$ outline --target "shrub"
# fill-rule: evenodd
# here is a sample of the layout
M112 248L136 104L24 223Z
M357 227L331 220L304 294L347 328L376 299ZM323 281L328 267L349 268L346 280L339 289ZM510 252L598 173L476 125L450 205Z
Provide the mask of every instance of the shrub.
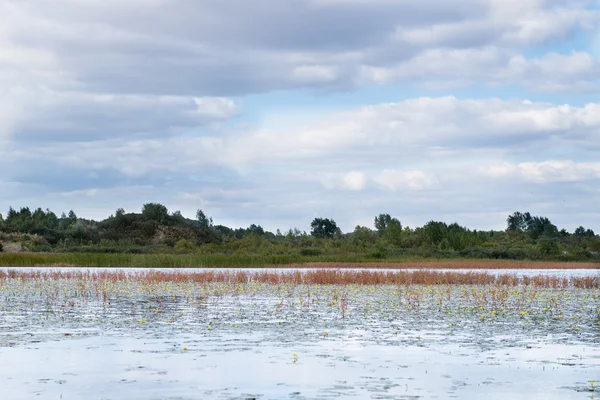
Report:
M381 249L376 249L368 254L369 259L370 258L379 259L383 259L387 256L385 251Z
M124 254L142 254L143 252L144 251L140 248L133 247L129 248L128 248L123 251Z
M560 247L557 241L553 239L540 239L538 242L538 248L540 252L544 255L556 255L560 253Z
M0 252L3 252L3 245L0 241Z
M174 248L179 251L186 251L193 250L194 248L194 244L189 241L183 238L182 238L175 243Z
M305 256L318 256L322 254L322 252L320 249L312 248L302 248L300 251L300 255Z

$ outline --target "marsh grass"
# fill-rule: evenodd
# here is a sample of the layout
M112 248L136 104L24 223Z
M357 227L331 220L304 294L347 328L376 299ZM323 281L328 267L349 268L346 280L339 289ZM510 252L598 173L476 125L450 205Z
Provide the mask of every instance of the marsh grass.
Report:
M597 344L600 313L600 281L598 276L579 278L550 277L542 275L523 277L513 274L492 274L481 271L445 271L425 270L395 271L324 269L300 270L214 270L194 271L179 270L51 269L23 270L6 268L0 270L0 313L9 332L0 341L19 343L32 341L29 331L35 334L34 340L56 339L56 333L68 333L76 336L94 334L130 335L133 331L172 336L177 332L210 335L243 331L245 335L254 334L284 336L288 342L290 337L303 338L318 336L320 340L335 340L342 331L367 335L376 340L401 333L416 340L417 334L456 336L464 345L465 335L471 335L471 343L492 335L556 335Z
M68 280L81 280L93 282L113 282L128 281L151 284L164 282L177 283L193 283L202 284L213 283L242 284L253 283L283 285L451 285L531 286L538 288L564 288L571 287L585 289L600 289L600 275L581 277L560 277L544 275L526 276L519 276L512 274L504 274L496 275L484 272L455 272L428 270L398 271L383 271L328 269L322 269L287 271L241 271L211 270L198 272L178 271L160 271L152 270L129 272L121 270L85 271L80 270L66 271L54 270L20 271L7 269L0 271L0 282L8 279L45 281Z
M118 267L179 268L202 267L253 267L269 265L289 264L302 262L305 257L297 256L253 256L219 255L168 254L142 254L98 253L17 253L13 254L0 254L0 265L5 266L63 266L86 267Z
M499 260L448 260L413 258L403 258L381 261L375 261L371 258L355 255L342 256L338 255L305 256L299 255L235 255L217 254L213 255L201 254L134 254L112 253L78 253L0 253L0 266L18 266L22 267L41 266L105 267L191 268L214 267L269 267L312 268L321 267L341 269L346 268L383 268L390 269L413 268L432 268L455 269L459 268L478 269L600 269L600 262L550 262Z

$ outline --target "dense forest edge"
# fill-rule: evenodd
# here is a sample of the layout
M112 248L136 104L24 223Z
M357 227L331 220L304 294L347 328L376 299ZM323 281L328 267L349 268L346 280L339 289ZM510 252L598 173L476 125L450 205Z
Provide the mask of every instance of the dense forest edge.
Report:
M33 211L26 207L17 210L10 208L5 218L0 213L0 266L57 265L147 267L236 266L253 266L299 264L314 262L346 263L402 262L426 260L502 260L580 262L600 262L600 236L582 226L571 232L557 227L546 217L517 212L507 216L505 230L499 231L472 230L454 223L431 221L420 227L403 226L400 220L388 214L380 214L374 217L373 227L358 226L351 232L342 232L332 218L315 218L311 223L311 231L307 232L294 228L284 232L270 232L257 225L236 229L217 224L201 210L197 211L195 219L186 218L179 211L171 212L161 203L149 203L143 205L140 213L126 213L121 209L102 221L80 218L72 211L57 216L54 212L39 208Z

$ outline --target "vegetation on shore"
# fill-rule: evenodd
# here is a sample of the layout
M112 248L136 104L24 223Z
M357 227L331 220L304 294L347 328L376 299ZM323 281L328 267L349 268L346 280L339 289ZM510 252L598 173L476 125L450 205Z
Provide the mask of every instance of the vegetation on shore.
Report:
M144 205L141 213L125 213L121 208L105 220L96 221L80 218L72 211L59 217L49 210L22 208L18 211L11 208L4 219L0 214L0 265L50 265L152 267L243 266L288 265L314 262L355 263L431 260L503 260L600 262L600 237L591 230L580 227L573 232L558 228L546 217L517 212L508 216L506 229L502 231L485 231L471 230L456 223L448 224L438 221L431 221L421 227L403 226L399 219L386 214L375 216L373 228L357 225L352 232L342 233L334 220L327 218L314 218L309 234L296 228L285 231L268 232L258 225L235 229L215 224L201 209L197 211L195 220L186 218L178 211L171 212L162 204L150 203Z
M168 268L198 268L207 267L230 268L255 267L347 269L352 268L418 269L422 268L433 269L600 269L600 262L521 261L517 260L465 259L399 258L374 259L360 256L304 256L296 255L262 256L251 255L155 254L76 253L0 253L0 267L5 266L27 267L34 266L63 267L79 267Z

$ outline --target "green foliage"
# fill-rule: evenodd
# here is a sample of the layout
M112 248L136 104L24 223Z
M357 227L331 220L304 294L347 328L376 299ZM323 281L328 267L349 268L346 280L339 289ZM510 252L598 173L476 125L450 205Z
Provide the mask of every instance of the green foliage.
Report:
M187 240L183 238L182 238L175 243L174 248L179 251L190 251L194 249L194 244Z
M595 235L594 231L590 229L588 229L586 230L583 226L579 226L574 232L574 236L581 238L588 237L594 237Z
M305 256L318 256L322 254L322 252L320 249L314 248L303 248L301 249L300 250L300 255Z
M366 227L361 226L357 225L351 237L351 243L355 246L361 248L369 248L373 246L377 242L378 238L377 233Z
M516 212L507 217L507 231L512 232L527 232L531 238L535 240L542 236L549 237L555 237L559 235L559 232L557 228L547 217L533 216L528 212L522 213Z
M166 206L158 203L148 203L143 205L142 210L142 217L146 220L155 222L159 224L163 224L167 222L169 218L168 210Z
M315 218L311 223L311 235L318 238L331 238L337 233L339 229L336 223L333 219L323 218Z
M198 209L196 213L196 219L199 225L204 228L208 228L212 226L213 222L212 217L208 218L206 216L202 210Z
M390 214L380 214L375 217L374 224L377 231L382 235L392 226L396 226L396 228L402 229L400 222L397 218L392 218Z
M541 254L547 256L560 254L560 247L558 241L554 239L540 239L538 242L538 247Z
M448 228L446 224L442 222L430 221L422 228L422 235L426 244L438 247L442 241L446 238L448 232Z
M141 213L127 213L121 208L104 221L93 221L80 218L72 211L59 217L48 209L10 208L4 219L0 218L0 239L10 251L61 253L64 258L69 254L106 256L106 259L89 256L91 260L112 263L130 259L116 256L134 256L139 257L125 265L136 265L140 262L162 260L170 265L181 265L180 261L157 256L185 257L201 264L209 261L226 265L226 259L257 264L276 259L282 262L361 260L409 258L454 258L536 260L545 259L568 260L600 260L600 239L592 230L579 227L571 234L564 229L560 230L545 217L532 216L528 213L514 213L507 218L507 231L482 231L470 230L455 223L449 224L439 221L430 221L422 227L403 227L399 220L388 214L379 214L374 218L375 229L357 225L352 232L342 234L335 221L325 218L316 218L311 222L311 235L296 228L274 234L256 223L244 228L233 228L215 224L199 209L194 219L188 219L177 211L170 214L166 206L155 203L144 204Z
M397 218L393 218L390 214L380 214L375 217L374 224L377 231L382 238L388 243L394 245L400 245L402 241L403 232L401 223Z

